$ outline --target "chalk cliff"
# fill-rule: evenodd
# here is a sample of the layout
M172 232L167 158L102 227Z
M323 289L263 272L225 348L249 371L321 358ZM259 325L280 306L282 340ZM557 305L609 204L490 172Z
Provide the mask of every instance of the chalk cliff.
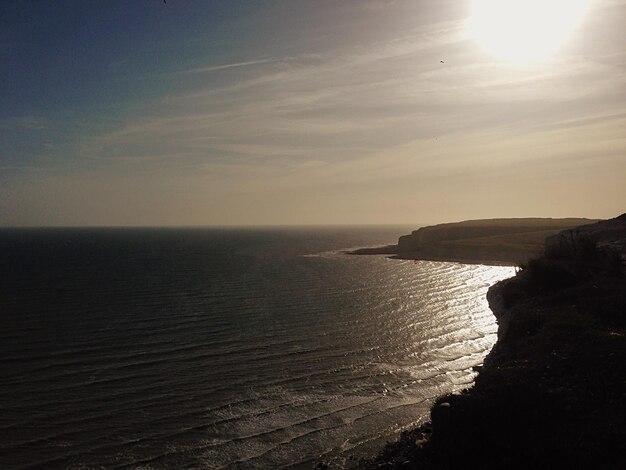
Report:
M545 238L565 229L570 229L596 221L591 219L577 218L554 219L548 218L510 218L508 219L490 219L474 220L423 227L399 238L397 245L356 250L350 253L360 255L383 254L393 254L395 258L406 259L456 261L468 263L497 264L507 264L516 265L542 253Z

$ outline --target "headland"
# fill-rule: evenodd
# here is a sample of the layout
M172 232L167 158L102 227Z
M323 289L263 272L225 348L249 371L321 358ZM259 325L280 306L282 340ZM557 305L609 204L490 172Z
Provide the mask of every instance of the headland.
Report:
M389 443L376 457L361 461L359 467L367 470L380 469L626 469L626 344L626 277L624 273L624 258L626 243L626 213L617 218L562 231L547 239L545 253L522 264L516 276L493 285L488 292L489 304L499 324L498 340L481 367L473 388L460 393L440 397L432 407L430 423L402 434L397 442Z
M355 255L375 255L384 254L399 259L442 261L456 261L464 263L507 265L517 265L542 252L545 238L565 230L597 222L597 220L578 218L553 219L549 218L510 218L508 219L491 219L473 220L422 227L409 234L400 237L397 244L378 247L361 248L348 253Z

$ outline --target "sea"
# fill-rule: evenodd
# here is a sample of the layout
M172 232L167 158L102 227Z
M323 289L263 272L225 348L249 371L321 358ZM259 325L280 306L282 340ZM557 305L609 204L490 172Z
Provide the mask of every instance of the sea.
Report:
M383 256L355 256L344 253L352 248L392 243L415 227L142 228L13 228L0 231L0 469L44 468L49 469L160 469L164 468L241 469L311 468L322 460L334 468L349 467L361 458L376 453L385 442L428 419L429 408L436 397L470 387L476 375L473 367L479 365L496 340L497 325L484 297L490 284L514 274L514 268L441 262L396 260Z

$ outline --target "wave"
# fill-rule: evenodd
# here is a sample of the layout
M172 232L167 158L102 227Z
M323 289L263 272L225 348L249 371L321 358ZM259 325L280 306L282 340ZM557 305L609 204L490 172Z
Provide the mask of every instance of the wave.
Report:
M480 364L495 339L495 323L483 298L489 284L510 274L510 268L431 262L415 263L378 257L353 257L331 248L359 243L337 235L319 242L300 234L238 233L230 237L208 233L169 240L132 241L132 256L118 265L91 240L88 249L76 248L75 264L66 270L45 259L40 270L22 270L0 292L7 299L0 326L0 365L5 373L0 388L3 412L0 466L149 468L155 466L223 468L276 468L306 465L320 456L337 461L365 454L395 433L423 419L436 395L472 385L474 366ZM87 238L74 237L72 243L86 243ZM60 253L68 249L61 244L52 248Z

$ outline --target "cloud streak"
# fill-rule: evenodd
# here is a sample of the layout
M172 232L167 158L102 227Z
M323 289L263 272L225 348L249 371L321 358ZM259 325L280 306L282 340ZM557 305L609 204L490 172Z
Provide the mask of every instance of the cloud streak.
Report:
M128 207L145 208L152 198L161 204L171 223L223 223L406 222L402 211L428 211L428 201L443 201L442 219L505 215L556 215L544 200L567 195L580 185L595 191L584 203L607 207L611 187L618 187L618 177L626 171L622 156L626 149L623 133L626 77L625 56L618 45L598 40L595 50L577 49L576 43L549 62L516 67L490 58L466 36L463 17L395 30L362 44L321 49L300 49L268 58L194 68L167 75L169 94L161 94L127 111L105 129L94 125L77 140L61 162L80 184L68 177L39 187L67 187L70 194L87 194L89 181L103 200L118 201L125 191L129 196ZM604 214L575 211L577 199L562 209L569 215L609 216L612 205ZM525 207L519 200L524 186L532 186L537 199ZM494 213L494 197L515 210L504 213ZM380 214L366 217L368 205L388 208ZM402 2L381 2L385 11L404 7ZM583 182L592 170L599 177L599 184ZM234 73L213 77L201 75L228 70ZM159 214L152 210L142 223L148 223ZM599 9L592 24L595 28L603 13ZM255 218L253 207L269 219ZM329 216L327 207L336 207L337 215ZM141 191L129 190L134 180ZM170 198L161 196L165 187Z
M261 59L259 60L254 60L234 63L217 65L210 66L197 68L189 69L182 71L176 73L180 74L198 74L214 72L219 71L236 68L247 67L257 65L272 63L278 62L278 59Z

